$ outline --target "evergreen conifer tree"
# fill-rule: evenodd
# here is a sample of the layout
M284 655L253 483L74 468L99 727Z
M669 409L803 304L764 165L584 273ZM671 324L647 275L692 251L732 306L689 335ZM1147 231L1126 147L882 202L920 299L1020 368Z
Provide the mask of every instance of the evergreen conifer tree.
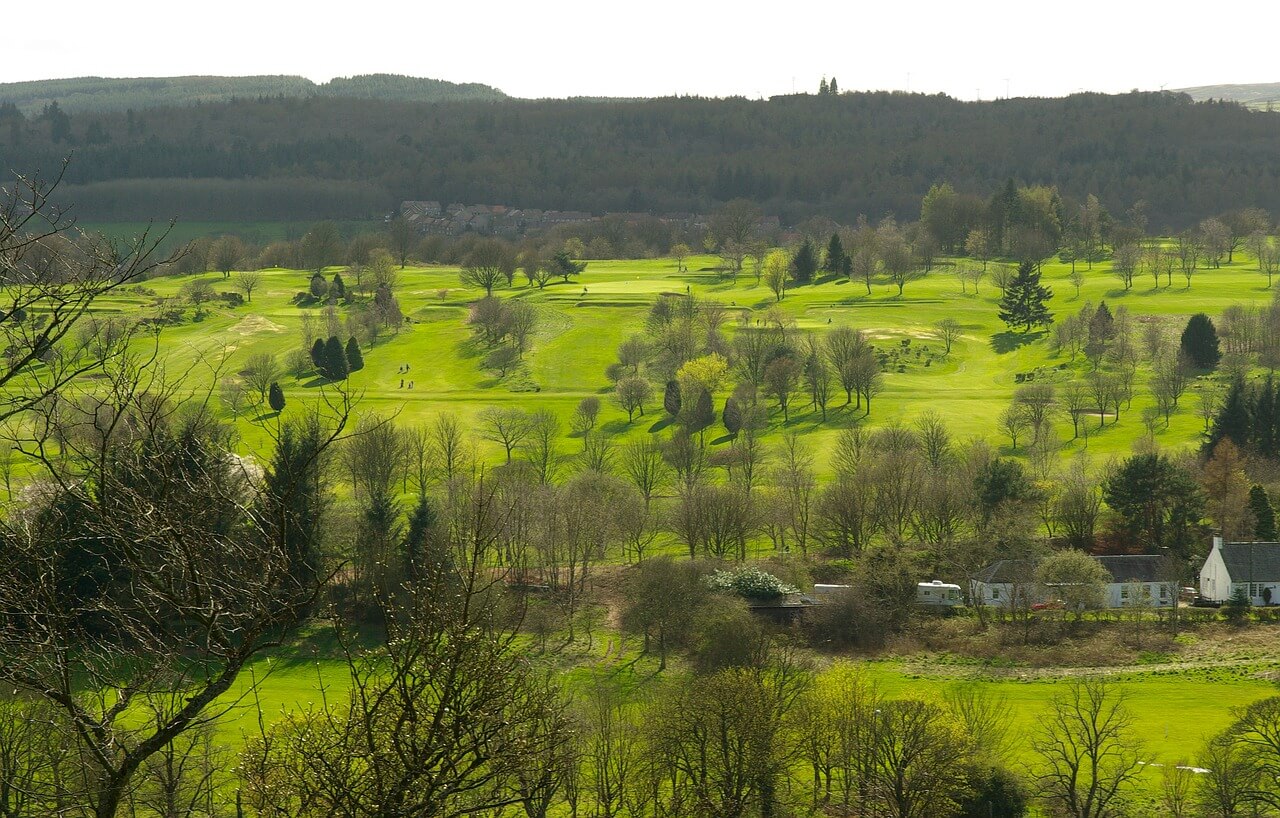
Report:
M346 293L345 284L340 273L335 273L332 282L330 291L337 300L345 299Z
M1102 301L1094 312L1089 323L1089 341L1105 344L1112 340L1115 334L1113 315L1105 301Z
M1181 336L1180 345L1181 351L1196 368L1210 370L1216 368L1221 358L1218 335L1211 319L1205 313L1197 313L1190 318Z
M793 279L802 284L811 282L819 266L816 251L811 240L807 236L793 258L791 263Z
M999 317L1009 328L1022 327L1024 332L1028 332L1034 327L1052 323L1052 315L1045 304L1052 296L1052 290L1040 284L1040 274L1032 262L1023 262L1019 267L1017 274L1006 290L1000 302Z
M354 372L363 368L364 363L361 351L356 337L352 336L348 341L345 348L346 358L350 372Z
M1277 537L1275 514L1266 490L1262 485L1254 484L1250 489L1249 507L1254 520L1254 535L1257 540L1267 542L1275 542Z
M285 397L282 389L278 383L273 381L270 385L268 395L268 403L270 407L274 412L278 413L282 411L286 404Z
M681 406L681 398L679 384L676 380L670 380L666 383L663 401L664 409L673 417L679 416Z
M1276 410L1274 381L1270 374L1261 386L1256 390L1251 413L1251 425L1250 436L1260 453L1268 457L1275 457L1277 453L1277 443L1275 422Z
M1222 438L1228 438L1239 447L1245 447L1249 442L1250 418L1247 404L1245 383L1242 378L1237 378L1233 383L1214 421L1205 451L1210 451Z
M715 421L714 405L710 393L704 389L700 389L695 400L690 408L687 420L687 425L690 431L703 431Z
M429 498L422 493L410 517L406 535L401 545L401 559L405 576L412 581L424 581L434 584L438 583L453 570L454 565L447 549L442 546L436 531L438 515Z
M324 357L325 369L323 373L325 377L332 381L346 380L350 370L342 342L335 336L331 336L325 343L325 350Z
M325 369L325 342L321 339L317 338L313 344L310 353L312 363L316 370L322 373Z
M825 272L836 273L840 273L844 270L846 254L844 250L838 233L833 233L829 241L825 257L822 268Z
M270 464L264 476L263 514L279 526L277 537L288 558L290 575L300 593L316 585L321 563L321 522L326 501L319 456L325 444L326 432L314 415L309 419L284 423Z
M726 400L723 411L722 416L723 425L730 435L736 436L741 429L742 425L742 413L737 401L731 397Z

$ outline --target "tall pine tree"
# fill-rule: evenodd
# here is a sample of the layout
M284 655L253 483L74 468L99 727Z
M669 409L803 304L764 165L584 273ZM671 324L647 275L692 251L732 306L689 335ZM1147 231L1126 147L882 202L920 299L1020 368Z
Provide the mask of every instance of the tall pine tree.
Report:
M324 363L324 369L323 373L328 380L335 381L343 380L348 377L350 370L342 342L335 336L331 336L325 344Z
M840 238L838 233L833 233L828 244L825 258L822 267L823 271L837 274L843 272L845 265L845 261L846 255Z
M1216 368L1221 358L1218 335L1211 319L1205 313L1197 313L1190 318L1181 336L1180 343L1181 351L1192 364L1199 369L1210 370Z
M1269 375L1261 386L1257 389L1252 403L1251 420L1251 437L1259 452L1268 457L1275 457L1277 453L1277 443L1275 422L1276 418L1276 407L1274 385L1274 379Z
M421 494L410 518L406 535L401 544L401 560L405 576L413 582L425 582L436 589L443 590L443 582L454 569L454 563L448 550L441 541L437 527L438 515L430 500L425 494Z
M806 237L804 241L792 259L791 266L792 276L798 283L805 284L811 282L819 266L816 251L811 240Z
M1019 267L1017 274L1006 290L1000 302L999 316L1004 323L1011 328L1022 327L1024 333L1037 326L1046 326L1052 322L1052 315L1049 311L1046 303L1052 296L1052 290L1040 284L1040 273L1032 262L1023 262Z
M1262 485L1254 484L1250 489L1249 506L1254 522L1254 539L1265 542L1276 542L1277 536L1275 515L1266 490Z
M726 399L722 415L723 425L730 435L736 436L742 428L742 413L738 403L733 397Z
M666 411L673 417L679 416L682 403L679 384L677 380L669 380L666 384L664 394L663 404Z
M1205 451L1211 451L1222 438L1228 438L1240 448L1249 445L1251 423L1244 378L1235 378L1213 424Z
M713 423L715 419L714 404L710 393L704 389L700 389L693 403L688 409L688 416L685 421L690 433L695 431L700 433Z
M278 413L282 411L286 403L284 393L278 382L273 381L270 385L268 393L268 403L270 407L274 412Z
M346 357L350 372L354 372L363 368L364 364L362 355L356 336L351 336L348 341L345 347Z

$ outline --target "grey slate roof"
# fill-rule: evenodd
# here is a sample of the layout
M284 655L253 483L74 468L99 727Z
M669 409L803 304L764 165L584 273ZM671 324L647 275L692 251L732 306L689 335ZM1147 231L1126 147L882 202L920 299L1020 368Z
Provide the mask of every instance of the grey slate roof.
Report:
M988 584L1003 584L1012 583L1016 581L1029 582L1033 580L1035 566L1027 560L1015 560L1001 559L979 570L974 576L974 580Z
M1232 582L1280 582L1280 543L1272 542L1257 542L1255 543L1226 543L1219 548Z
M1151 583L1171 581L1167 567L1167 558L1159 555L1116 555L1094 557L1108 571L1114 583L1140 582Z
M1158 555L1120 555L1094 557L1108 573L1113 583L1142 582L1158 582L1169 581L1165 570L1166 558ZM998 560L977 572L973 579L988 584L996 584L1033 581L1036 566L1025 560ZM1276 545L1277 565L1280 566L1280 545Z

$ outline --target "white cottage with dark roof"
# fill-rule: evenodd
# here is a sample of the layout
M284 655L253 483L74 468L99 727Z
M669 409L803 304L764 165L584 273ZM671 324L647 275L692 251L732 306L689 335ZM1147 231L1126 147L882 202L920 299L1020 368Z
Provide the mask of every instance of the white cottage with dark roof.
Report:
M1109 573L1111 581L1107 585L1107 606L1113 608L1131 607L1136 605L1160 607L1169 607L1177 601L1179 588L1178 574L1168 558L1157 555L1115 555L1093 557Z
M1155 555L1093 556L1110 576L1105 588L1105 607L1116 608L1140 606L1169 607L1177 600L1179 587L1178 574L1166 557ZM1023 604L1049 601L1053 596L1052 589L1041 588L1035 580L1035 564L1025 560L999 560L978 572L971 583L970 591L972 603L1007 608L1016 597L1022 597Z
M1280 604L1280 542L1226 542L1220 537L1215 537L1213 547L1200 572L1199 592L1203 598L1221 603L1229 600L1238 589L1243 589L1253 605L1265 605Z

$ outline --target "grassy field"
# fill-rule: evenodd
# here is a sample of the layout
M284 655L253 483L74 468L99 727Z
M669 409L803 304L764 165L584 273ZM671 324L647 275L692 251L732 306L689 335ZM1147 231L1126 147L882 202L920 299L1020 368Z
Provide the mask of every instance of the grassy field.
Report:
M613 390L604 372L624 338L641 331L649 305L659 293L690 293L758 313L774 303L773 295L747 272L734 284L718 277L711 257L689 259L690 273L677 273L672 260L592 261L578 283L549 285L544 291L519 286L497 292L503 298L525 299L539 307L540 325L523 374L502 381L483 369L466 322L467 305L478 293L461 288L456 267L412 267L401 271L396 296L413 323L364 352L366 366L349 380L360 396L359 411L397 416L401 424L423 423L442 412L454 413L470 429L485 406L553 409L564 420L561 449L568 454L581 448L569 432L569 418L580 399L594 394L602 399L601 429L624 440L663 428L660 398L632 423L610 399ZM877 283L869 296L861 284L833 280L790 290L781 304L802 329L820 333L841 325L865 330L878 346L897 348L911 340L904 372L889 371L869 419L850 409L837 409L825 424L810 410L797 408L787 425L776 412L765 441L776 441L784 431L800 431L812 445L820 467L840 430L854 423L909 422L929 409L941 413L957 438L982 437L1015 456L995 419L1014 395L1016 374L1039 371L1041 379L1060 382L1087 371L1087 363L1055 356L1043 334L1009 334L997 317L997 287L984 281L979 294L964 293L945 263L924 279L909 284L902 298L888 281ZM1275 685L1244 667L1229 671L1192 668L1152 671L1136 667L1121 673L1139 729L1155 761L1166 763L1194 757L1205 737L1228 725L1232 708L1275 693ZM234 375L250 355L264 351L282 355L301 346L301 311L290 299L307 286L308 272L269 270L251 303L235 309L213 306L203 319L164 329L160 337L162 356L173 374L194 365L192 387L208 383L208 367L221 366L221 376ZM1103 263L1095 266L1077 298L1065 265L1047 264L1044 281L1056 291L1050 307L1060 316L1105 299L1113 310L1122 305L1141 321L1162 320L1175 339L1189 315L1202 310L1215 317L1232 303L1265 303L1271 295L1250 260L1198 273L1192 287L1151 288L1149 278L1125 292ZM258 663L241 681L241 694L253 678L267 678L256 695L268 720L287 708L317 701L322 687L341 697L346 684L343 665L321 653L280 655ZM985 677L983 683L1007 699L1021 756L1026 756L1040 715L1062 683L1050 678ZM1096 461L1127 452L1146 431L1139 417L1150 400L1143 366L1132 407L1087 440L1087 451ZM939 695L961 675L888 661L867 663L868 671L890 695ZM1154 437L1160 446L1172 449L1197 446L1204 423L1194 412L1196 383L1183 399L1182 408ZM597 650L563 659L570 680L600 663L632 684L648 684L654 670L646 661L630 664L601 659ZM258 454L276 417L254 410L237 419L247 454ZM281 380L287 398L286 417L317 398L322 387L314 375ZM101 303L101 310L136 317L150 312L155 298L146 293L123 293ZM236 736L256 732L256 712L247 700L231 713L221 728ZM964 335L945 359L932 327L948 316L963 324ZM1067 455L1085 450L1084 440L1071 441L1071 424L1062 415L1055 420ZM165 278L145 283L160 296L176 294L188 278ZM500 463L500 448L481 442L481 457ZM208 273L218 290L233 290L233 281ZM728 445L709 434L712 447Z
M647 307L660 292L690 293L738 308L760 312L773 303L773 295L746 273L735 284L719 278L708 257L691 259L688 273L678 274L671 260L592 261L578 283L550 285L542 291L522 286L497 291L502 298L526 299L538 306L541 321L523 374L500 380L485 370L464 319L477 291L461 288L455 267L411 268L401 271L397 297L414 323L365 352L366 368L352 376L349 384L361 393L361 411L398 415L405 424L427 421L440 412L452 412L467 424L486 406L511 405L525 409L550 408L565 419L563 449L570 453L580 445L569 437L568 417L581 398L597 394L605 404L600 421L605 432L624 437L642 435L663 426L659 404L631 423L609 399L613 391L604 371L622 340L642 330ZM879 348L904 350L902 372L891 366L869 420L861 412L838 407L823 424L816 413L798 406L785 426L776 411L766 440L788 430L803 433L820 457L842 428L855 423L909 422L927 409L941 413L957 438L985 437L1014 455L996 422L1015 391L1017 374L1036 372L1038 381L1061 382L1087 372L1087 362L1053 354L1044 333L1009 333L997 318L998 289L985 281L979 294L964 293L945 263L897 297L894 286L880 282L868 296L863 285L840 280L793 288L781 303L802 330L820 333L841 325L865 330ZM307 273L271 269L251 304L235 309L215 307L203 320L166 329L162 336L163 354L174 370L201 358L207 362L225 355L224 373L234 373L251 353L266 351L281 354L300 347L300 309L289 300L306 288ZM1126 292L1103 264L1097 264L1077 298L1063 265L1047 264L1044 279L1056 292L1050 307L1061 316L1079 309L1086 300L1127 307L1138 322L1160 320L1175 339L1188 315L1201 310L1215 316L1231 304L1267 301L1271 295L1250 260L1199 272L1190 290L1180 282L1155 290L1142 278ZM1127 452L1145 432L1140 412L1151 403L1145 365L1139 372L1133 405L1086 440L1071 440L1071 423L1061 414L1055 423L1067 454L1087 450L1097 458ZM1192 384L1168 427L1156 430L1155 441L1167 449L1196 445L1204 424L1194 410L1204 379ZM313 376L281 381L292 408L314 398L320 385ZM946 316L959 320L964 334L945 359L932 328ZM125 314L146 313L152 298L130 294L104 301L100 308ZM166 278L147 283L160 295L175 295L186 279ZM250 448L263 438L249 418L240 421ZM220 290L232 290L232 282L208 273ZM411 365L402 389L402 364ZM728 445L712 436L713 446Z
M1144 671L1139 667L1113 674L1113 681L1122 690L1144 753L1153 766L1143 775L1144 790L1154 796L1160 784L1159 765L1195 762L1206 740L1231 724L1234 709L1278 693L1275 683L1264 678L1263 665L1274 671L1273 661L1256 665L1242 664L1234 667ZM989 694L1003 700L1009 720L1014 766L1034 768L1037 759L1032 746L1047 708L1066 685L1063 675L994 676L910 660L859 661L859 667L886 697L942 700L948 691L962 685L978 683ZM341 702L348 688L345 664L336 659L292 654L264 659L254 664L223 702L240 701L218 727L233 746L258 734L258 706L268 726L283 713L320 702L323 695L331 702ZM627 653L617 646L607 658L604 652L614 645L614 634L601 634L590 651L580 643L553 651L554 658L542 657L565 672L564 679L571 689L599 674L628 689L644 690L660 683L654 658L635 655L637 644L630 644ZM247 694L254 679L261 682L255 694ZM667 674L681 673L678 667Z

